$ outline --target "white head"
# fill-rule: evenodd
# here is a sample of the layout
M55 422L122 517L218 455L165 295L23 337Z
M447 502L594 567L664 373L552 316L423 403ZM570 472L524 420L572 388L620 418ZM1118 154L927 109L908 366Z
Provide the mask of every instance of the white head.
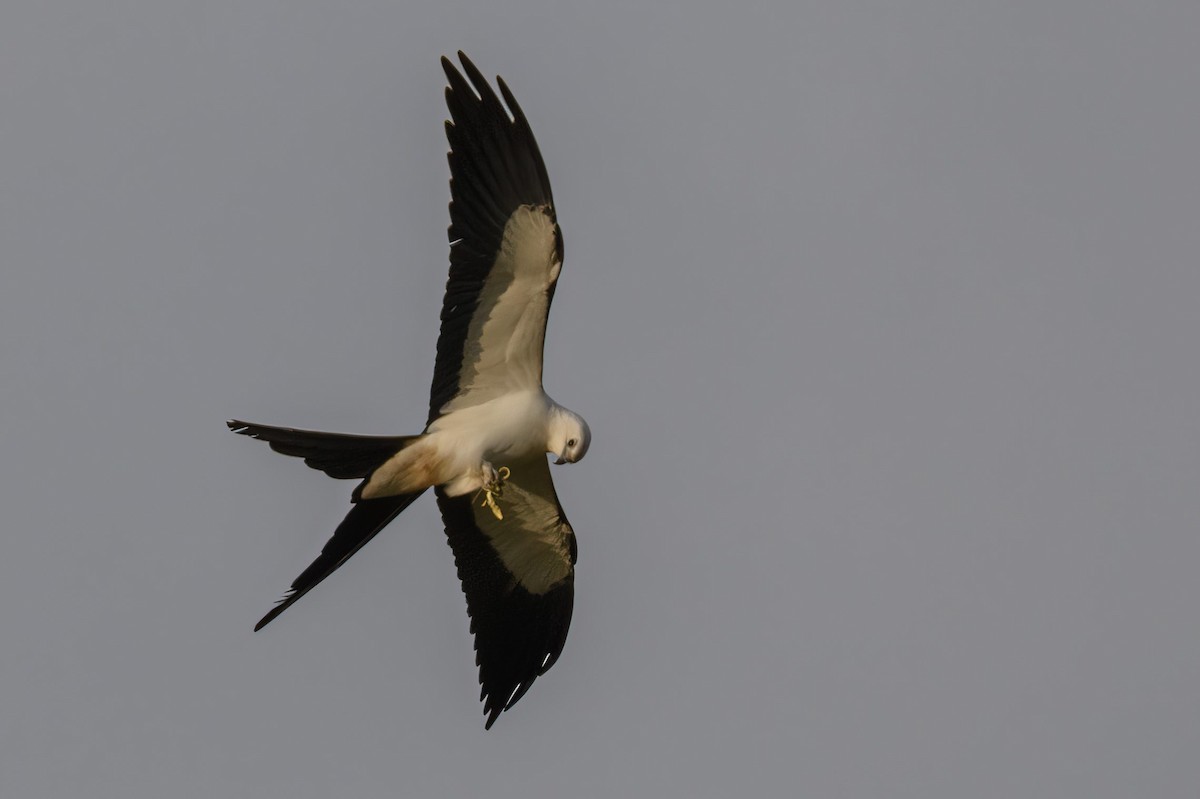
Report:
M558 456L556 463L560 464L579 461L586 453L590 444L591 435L588 424L577 414L560 406L555 408L550 420L548 434L547 451Z

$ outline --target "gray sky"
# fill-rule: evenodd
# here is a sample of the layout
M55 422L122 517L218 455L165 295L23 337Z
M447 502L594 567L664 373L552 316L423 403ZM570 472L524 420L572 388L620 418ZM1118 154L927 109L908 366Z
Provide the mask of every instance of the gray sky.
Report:
M744 3L439 2L429 11L386 2L6 3L0 17L0 499L5 529L0 592L0 795L25 797L628 796L997 797L1195 797L1200 780L1200 535L1200 258L1200 7L1193 3L1012 2ZM547 340L547 390L589 420L596 438L585 462L553 471L580 544L575 619L562 660L485 734L464 604L433 500L422 500L335 576L259 635L250 628L316 553L346 509L350 488L225 431L225 418L362 433L415 433L423 422L448 255L442 55L460 49L511 85L533 124L553 181L568 253Z

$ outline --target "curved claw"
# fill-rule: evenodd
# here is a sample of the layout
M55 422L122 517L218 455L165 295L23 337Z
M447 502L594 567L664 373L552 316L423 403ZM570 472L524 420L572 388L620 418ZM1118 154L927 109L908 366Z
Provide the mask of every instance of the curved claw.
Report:
M485 464L485 471L491 471L496 476L492 480L485 482L482 489L485 495L480 507L488 507L497 520L503 520L503 513L496 500L503 496L503 484L509 477L511 473L508 467L501 467L497 470L493 470L490 464Z

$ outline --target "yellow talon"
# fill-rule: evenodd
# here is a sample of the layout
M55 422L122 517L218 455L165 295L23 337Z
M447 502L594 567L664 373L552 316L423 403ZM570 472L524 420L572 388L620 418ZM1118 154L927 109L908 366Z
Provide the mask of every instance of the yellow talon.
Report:
M497 476L497 480L492 483L484 485L483 489L485 496L481 507L489 507L497 520L503 520L503 514L496 500L503 495L503 484L509 477L511 473L508 467L501 467L496 472Z
M497 520L503 520L503 514L495 500L495 495L490 491L486 491L484 505L485 506L489 507Z

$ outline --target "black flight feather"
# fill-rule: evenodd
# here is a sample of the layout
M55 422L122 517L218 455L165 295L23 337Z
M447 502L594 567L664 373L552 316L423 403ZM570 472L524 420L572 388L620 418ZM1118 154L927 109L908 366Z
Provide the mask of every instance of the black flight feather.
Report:
M448 80L446 100L451 119L446 124L451 174L450 268L443 305L434 376L431 387L429 422L439 417L441 408L457 394L471 319L478 307L480 293L501 247L505 226L513 213L523 205L540 206L554 219L553 199L545 165L525 115L504 83L497 78L504 100L503 104L475 65L461 52L457 53L467 77L445 56L441 61Z
M470 629L474 636L476 656L487 728L491 727L499 715L517 702L537 678L554 664L563 650L572 616L574 594L573 571L544 594L534 594L516 582L485 535L475 523L471 496L449 497L439 487L436 494L471 617ZM574 536L571 536L571 560L574 564L576 553Z

